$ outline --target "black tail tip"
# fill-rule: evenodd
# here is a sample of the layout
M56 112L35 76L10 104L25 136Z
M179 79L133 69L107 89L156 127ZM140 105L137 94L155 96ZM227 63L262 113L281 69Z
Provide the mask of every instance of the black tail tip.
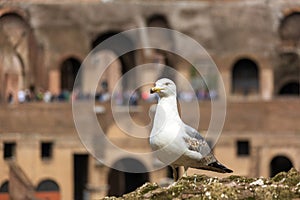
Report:
M233 171L233 170L226 168L224 169L225 173L232 173Z
M222 173L231 173L234 171L226 167L220 163L216 161L217 162L210 163L209 166L215 168L217 172L218 171Z

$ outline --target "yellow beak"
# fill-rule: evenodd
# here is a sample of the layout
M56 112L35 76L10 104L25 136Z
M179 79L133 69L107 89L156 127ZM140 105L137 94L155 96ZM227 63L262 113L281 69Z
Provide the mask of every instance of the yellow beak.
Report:
M156 93L161 91L163 89L156 87L152 87L150 90L150 94Z

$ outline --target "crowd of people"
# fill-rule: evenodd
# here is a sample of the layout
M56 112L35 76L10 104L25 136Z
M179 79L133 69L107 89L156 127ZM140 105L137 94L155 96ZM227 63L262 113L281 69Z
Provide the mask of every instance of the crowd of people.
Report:
M17 100L12 93L9 93L7 99L7 103L14 104L12 103L41 102L49 103L54 102L69 102L73 99L78 100L90 99L92 95L84 94L80 93L79 90L73 91L63 90L57 95L53 94L47 90L44 91L40 89L41 90L36 91L32 89L27 89L23 90L19 90L17 94ZM135 91L131 90L127 90L123 92L116 92L112 94L105 90L100 91L102 92L97 92L95 96L95 102L105 102L113 100L115 104L120 105L134 105L132 106L138 105L138 101L153 102L157 101L158 97L157 95L150 95L148 91L142 91L137 90ZM196 90L195 92L189 91L178 91L178 99L183 101L188 102L195 100L201 101L204 100L214 100L219 96L215 90L211 91L203 90Z
M65 102L70 100L70 98L71 92L67 91L68 90L63 90L60 94L56 95L52 94L50 91L46 90L47 91L39 90L37 91L29 89L24 89L26 90L20 90L17 92L17 96L15 96L14 97L13 92L9 92L8 95L7 99L7 103L12 104L17 103L36 102L44 102L48 103L53 102Z

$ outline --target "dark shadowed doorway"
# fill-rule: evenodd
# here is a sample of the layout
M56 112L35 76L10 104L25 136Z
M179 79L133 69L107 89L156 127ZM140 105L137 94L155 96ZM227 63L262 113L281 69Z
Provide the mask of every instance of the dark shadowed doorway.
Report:
M292 162L287 157L283 156L277 156L273 158L270 164L270 177L273 177L280 172L288 172L293 166Z
M86 154L75 154L73 158L74 164L74 176L73 174L74 180L74 200L84 200L84 191L86 190L86 186L88 182L88 155Z
M146 167L139 161L135 159L129 158L125 158L118 161L113 165L119 169L120 165L122 169L125 169L123 171L119 171L115 169L111 169L108 176L108 180L109 188L108 195L111 196L120 196L135 190L138 187L142 185L146 182L149 181L149 174L147 173L133 173L123 172L127 169L137 168L137 171L146 171Z

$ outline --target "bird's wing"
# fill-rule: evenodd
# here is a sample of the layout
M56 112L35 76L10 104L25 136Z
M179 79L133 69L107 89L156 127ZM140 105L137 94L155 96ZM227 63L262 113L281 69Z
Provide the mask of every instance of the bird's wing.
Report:
M184 128L185 134L183 137L184 140L189 150L194 151L199 153L204 157L211 154L211 149L205 139L201 136L199 132L193 128L185 124L184 123Z
M188 155L192 155L194 159L195 158L199 158L197 159L197 163L196 165L192 165L192 167L196 168L201 169L219 172L222 173L231 173L232 171L217 161L217 160L214 156L211 149L208 144L198 131L191 127L185 124L184 125L185 135L183 138L189 150L190 151Z

